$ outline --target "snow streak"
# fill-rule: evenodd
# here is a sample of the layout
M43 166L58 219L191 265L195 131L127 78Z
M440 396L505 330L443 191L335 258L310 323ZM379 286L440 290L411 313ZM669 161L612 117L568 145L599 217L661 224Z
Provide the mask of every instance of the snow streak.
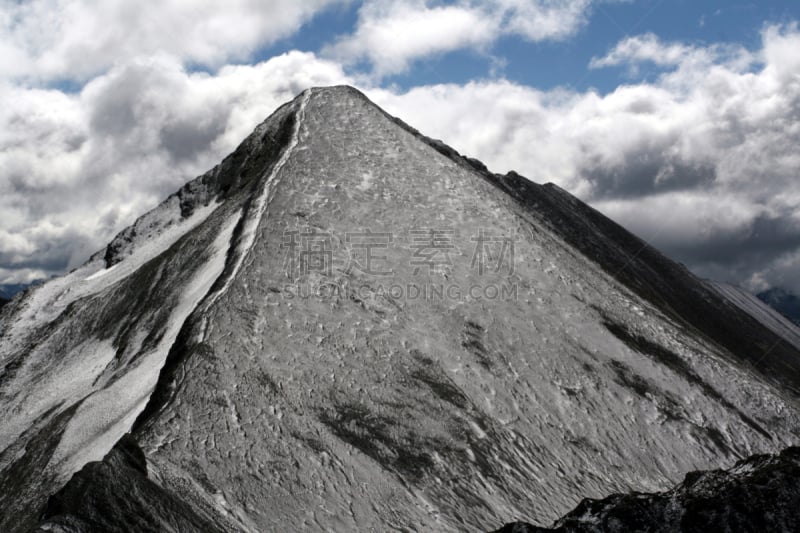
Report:
M207 308L214 304L222 294L226 293L241 268L245 258L252 248L255 241L258 226L266 211L269 203L269 198L276 182L276 178L288 161L299 142L301 128L305 115L305 111L312 94L313 89L308 89L303 95L296 114L296 118L291 139L288 145L264 182L261 193L243 215L245 218L240 240L235 253L236 257L234 266L227 278L224 285L209 299L205 306Z

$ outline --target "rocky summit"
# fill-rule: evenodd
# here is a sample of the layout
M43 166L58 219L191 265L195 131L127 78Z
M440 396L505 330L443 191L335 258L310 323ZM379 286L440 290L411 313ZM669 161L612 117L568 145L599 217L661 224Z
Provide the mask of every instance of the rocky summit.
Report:
M385 113L354 88L311 88L267 118L232 154L139 219L80 268L28 290L0 310L0 531L489 531L513 522L550 525L588 498L564 525L595 516L602 523L641 505L649 519L661 524L676 501L696 506L699 497L728 498L733 483L724 473L687 478L681 487L665 494L689 472L727 467L754 454L777 454L800 439L800 343L760 320L761 304L742 306L555 185L539 185L514 173L499 175ZM756 459L754 472L770 471L773 459ZM797 500L796 481L789 486L786 506ZM661 493L649 499L609 494Z

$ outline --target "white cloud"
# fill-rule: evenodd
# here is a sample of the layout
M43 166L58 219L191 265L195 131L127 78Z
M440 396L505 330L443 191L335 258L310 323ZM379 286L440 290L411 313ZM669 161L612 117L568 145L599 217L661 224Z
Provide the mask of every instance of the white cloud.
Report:
M603 57L593 57L589 64L590 69L624 66L628 68L632 76L637 76L640 65L647 63L664 68L678 68L685 72L702 73L703 69L711 68L716 65L722 65L734 71L743 71L753 66L757 59L752 53L740 46L729 44L716 44L709 46L692 45L678 42L665 43L654 34L648 33L626 38L621 41Z
M591 0L493 0L489 3L496 4L501 11L506 20L504 28L507 32L518 34L531 41L558 40L566 38L574 34L587 22Z
M308 0L289 2L280 0L168 1L145 0L134 2L123 0L29 0L24 2L0 0L0 76L34 80L85 80L116 64L122 64L134 58L156 54L165 54L178 58L181 62L202 65L214 68L233 60L242 60L259 47L272 43L295 32L304 22L326 6L348 0Z
M463 0L447 5L440 5L429 0L366 0L359 11L359 20L354 33L341 37L322 52L328 56L350 65L365 62L372 64L372 74L377 78L406 71L414 60L462 49L471 49L483 52L503 35L516 35L530 41L561 40L574 34L585 24L592 0Z
M635 62L650 62L660 65L678 65L691 54L697 52L696 48L680 43L665 44L655 35L651 33L629 37L620 42L605 56L601 58L593 58L590 64L590 68L600 68Z
M405 71L412 60L451 50L484 46L494 38L496 30L494 21L479 9L466 6L444 6L428 7L424 1L391 0L366 2L359 12L360 21L355 33L340 39L333 45L326 48L325 53L352 65L367 58L373 65L377 76Z

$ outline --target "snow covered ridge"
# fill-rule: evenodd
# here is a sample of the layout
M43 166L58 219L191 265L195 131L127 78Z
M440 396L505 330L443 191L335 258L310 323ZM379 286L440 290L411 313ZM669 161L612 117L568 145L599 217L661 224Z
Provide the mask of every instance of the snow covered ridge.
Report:
M775 345L770 327L604 217L553 186L539 186L513 173L501 176L387 115L353 88L337 87L308 90L270 116L225 160L126 229L82 268L33 290L0 310L0 531L29 531L45 508L55 531L94 512L73 497L89 493L146 507L147 528L237 531L304 530L490 530L512 518L550 524L587 496L599 498L615 492L667 490L692 470L720 468L754 453L774 453L800 440L797 368L800 356L792 345ZM392 268L392 283L402 286L515 286L514 298L414 298L380 290L386 278L377 275L364 254L373 254ZM516 236L509 268L478 268L471 250L440 238L457 230L463 235ZM296 265L287 236L324 235L353 261L343 266L322 242L300 243ZM109 529L145 528L121 507L103 515ZM347 235L392 235L392 247L358 246ZM303 286L359 287L357 291L294 297ZM418 236L439 235L420 248Z

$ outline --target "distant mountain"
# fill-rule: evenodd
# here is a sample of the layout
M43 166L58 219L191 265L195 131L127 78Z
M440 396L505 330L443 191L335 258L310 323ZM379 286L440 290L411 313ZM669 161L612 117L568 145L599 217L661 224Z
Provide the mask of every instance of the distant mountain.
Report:
M779 312L788 319L800 327L800 297L780 288L772 288L757 295L758 298Z
M30 286L34 284L41 283L41 281L34 281L36 282L21 284L0 284L0 299L11 300L15 295L24 290Z
M178 190L76 270L23 293L0 314L0 532L45 531L488 531L512 520L550 525L584 499L634 491L655 493L669 489L688 472L725 467L753 453L776 453L797 443L800 424L800 349L759 318L762 310L784 321L760 302L749 312L595 210L554 185L538 185L514 173L499 175L388 115L352 87L310 89L277 110L217 167Z

